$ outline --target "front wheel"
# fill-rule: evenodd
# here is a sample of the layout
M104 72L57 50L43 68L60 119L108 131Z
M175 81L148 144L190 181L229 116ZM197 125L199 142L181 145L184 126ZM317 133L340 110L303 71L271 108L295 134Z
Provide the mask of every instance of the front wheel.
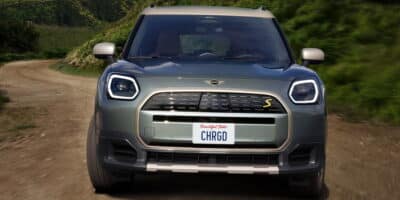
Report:
M323 193L325 182L324 177L325 179L325 170L323 166L317 173L316 173L299 176L297 175L289 178L289 185L291 189L296 195L305 196L320 197Z
M90 123L90 126L88 131L87 140L87 166L91 182L97 193L98 192L110 192L115 183L115 179L110 173L106 171L100 162L98 154L98 139L96 136L94 120L92 119Z

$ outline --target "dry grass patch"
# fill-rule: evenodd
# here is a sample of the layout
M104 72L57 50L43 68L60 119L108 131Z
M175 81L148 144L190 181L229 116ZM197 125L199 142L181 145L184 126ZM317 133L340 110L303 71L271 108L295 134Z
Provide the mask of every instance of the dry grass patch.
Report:
M23 107L19 108L13 107L4 107L0 112L0 144L4 142L11 141L15 141L20 138L28 136L32 134L32 132L36 127L34 120L35 115L39 112L38 108L30 107Z

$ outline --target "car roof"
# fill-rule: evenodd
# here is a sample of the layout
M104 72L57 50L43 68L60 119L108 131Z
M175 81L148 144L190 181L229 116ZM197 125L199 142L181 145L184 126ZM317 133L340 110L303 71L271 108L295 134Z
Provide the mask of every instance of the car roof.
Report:
M149 7L145 9L142 13L144 15L203 15L226 16L235 16L248 17L269 18L274 18L273 14L270 11L262 9L237 8L233 7L222 7L200 6L170 6L166 7Z

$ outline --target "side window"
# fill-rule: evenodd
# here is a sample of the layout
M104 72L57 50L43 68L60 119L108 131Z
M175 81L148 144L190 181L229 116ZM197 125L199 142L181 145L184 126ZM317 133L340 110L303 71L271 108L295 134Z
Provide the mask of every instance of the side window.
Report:
M198 55L202 53L207 53L205 52L213 53L219 56L225 56L229 50L230 48L230 40L227 38L223 36L219 35L212 35L192 34L188 34L184 35L180 35L180 41L183 55Z

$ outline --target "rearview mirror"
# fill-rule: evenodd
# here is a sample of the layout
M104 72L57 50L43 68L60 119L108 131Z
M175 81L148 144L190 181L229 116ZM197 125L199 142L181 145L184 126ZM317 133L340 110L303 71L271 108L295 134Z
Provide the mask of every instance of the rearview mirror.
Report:
M100 59L104 59L111 63L114 62L115 46L115 44L113 43L105 42L103 43L99 43L94 46L93 50L93 54L96 58Z
M302 61L302 65L305 66L309 65L310 64L319 64L323 62L325 58L325 54L324 53L321 49L315 48L303 48L301 53Z

